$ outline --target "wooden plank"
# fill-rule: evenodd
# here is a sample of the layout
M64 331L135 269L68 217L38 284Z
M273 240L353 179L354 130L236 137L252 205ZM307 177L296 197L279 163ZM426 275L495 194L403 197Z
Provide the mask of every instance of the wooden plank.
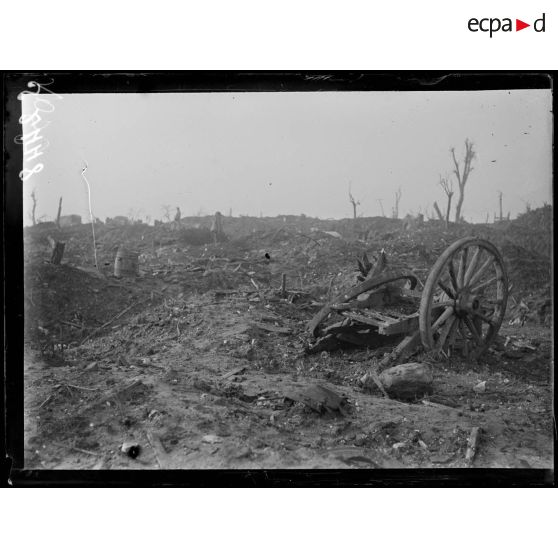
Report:
M166 450L161 442L160 438L152 433L150 430L146 430L145 432L148 442L152 449L156 459L158 465L160 469L166 469L168 462L166 456Z
M260 329L271 333L286 334L291 334L292 330L288 328L284 327L274 326L266 324L260 323L255 323L254 326Z
M407 335L392 352L385 355L378 365L378 370L382 370L396 362L401 358L404 358L414 352L419 344L421 337L418 328L414 333Z
M469 436L467 446L466 454L465 459L468 467L472 467L473 463L478 447L480 438L480 434L481 430L480 427L473 427Z
M372 325L378 327L386 325L386 321L372 316L364 315L352 312L344 312L344 316L349 318L355 321L369 325Z
M393 272L391 273L384 273L366 280L358 285L352 288L346 293L339 296L331 303L326 304L322 308L311 320L308 325L308 330L312 335L317 336L317 330L319 325L329 314L332 311L331 304L344 303L356 298L358 295L371 290L382 285L396 281L405 279L409 280L412 288L416 287L417 279L411 272Z
M390 324L387 324L379 328L379 333L383 335L390 335L402 333L410 333L418 330L419 324L419 316L417 311L417 313L410 315Z
M236 367L222 375L222 379L226 379L236 375L239 374L247 369L246 365L242 365L237 367Z
M337 311L342 311L369 308L380 308L384 307L386 298L389 294L386 288L373 292L365 299L361 300L357 299L344 303L339 303L331 304L331 309Z

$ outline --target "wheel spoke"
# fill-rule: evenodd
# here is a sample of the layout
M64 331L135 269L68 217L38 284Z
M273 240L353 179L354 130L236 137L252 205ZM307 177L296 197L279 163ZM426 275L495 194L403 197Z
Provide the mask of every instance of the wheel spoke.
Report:
M468 248L466 247L462 250L459 264L457 278L458 283L459 287L464 287L464 277L467 260L468 252Z
M440 280L438 282L438 286L443 290L446 295L452 299L455 299L455 294L451 291L449 287Z
M457 292L458 290L458 284L455 270L453 262L453 259L450 258L448 266L448 269L450 278L454 291Z
M469 316L465 316L464 319L465 323L472 334L474 338L477 343L478 344L482 343L482 339L481 336L477 330L475 325Z
M481 248L478 246L469 264L465 273L464 280L464 285L467 285L473 274L477 265L481 252Z
M474 285L482 276L482 275L487 268L493 263L494 263L494 259L493 256L489 256L489 257L481 266L475 274L471 277L469 281L469 285Z
M439 336L437 344L439 349L443 349L449 334L454 330L457 322L457 318L454 314L447 319L447 320L440 330Z
M482 290L499 279L495 276L488 280L470 289L471 293L475 293L481 290Z
M468 337L466 333L464 322L461 319L459 325L459 330L462 338L463 340L463 355L466 359L468 356L469 351L468 348Z
M435 332L450 316L454 314L454 309L452 305L451 307L447 307L444 311L439 317L432 325L432 332Z
M449 336L447 343L447 346L451 351L454 346L457 332L459 328L460 321L456 316L456 319L453 324L454 327L452 327Z

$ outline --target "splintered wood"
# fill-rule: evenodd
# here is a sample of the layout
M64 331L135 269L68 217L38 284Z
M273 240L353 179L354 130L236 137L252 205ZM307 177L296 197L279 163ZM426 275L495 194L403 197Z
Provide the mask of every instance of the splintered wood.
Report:
M473 427L469 436L467 446L466 454L465 458L468 467L472 467L473 463L477 450L480 439L480 434L481 430L480 427Z

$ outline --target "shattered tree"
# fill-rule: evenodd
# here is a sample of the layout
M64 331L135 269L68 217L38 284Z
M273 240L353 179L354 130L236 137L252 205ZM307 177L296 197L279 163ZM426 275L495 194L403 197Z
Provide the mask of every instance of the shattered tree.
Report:
M454 193L453 188L453 183L447 177L443 178L440 175L439 183L445 193L447 197L447 204L446 215L445 219L446 227L449 226L452 197Z
M450 150L454 166L454 170L453 171L457 178L459 191L459 197L456 205L455 222L460 222L462 206L464 201L465 187L471 171L473 170L472 163L473 160L476 155L473 144L469 139L465 139L465 154L462 169L457 159L455 153L455 147Z

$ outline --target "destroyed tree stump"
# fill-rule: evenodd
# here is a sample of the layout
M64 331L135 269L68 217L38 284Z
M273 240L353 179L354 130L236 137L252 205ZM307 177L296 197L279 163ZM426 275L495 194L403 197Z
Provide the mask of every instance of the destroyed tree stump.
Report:
M431 394L433 390L432 386L433 380L433 375L431 369L426 365L422 363L408 363L395 366L384 370L380 375L380 381L389 395L394 398L401 399L414 399L423 397L426 394Z
M216 212L214 218L211 228L211 231L214 243L220 242L226 240L226 236L224 232L222 221L222 215L220 212Z
M286 273L282 273L281 282L281 295L284 299L286 296Z
M65 248L65 243L60 242L55 240L49 236L48 238L50 246L51 246L52 250L50 261L53 264L59 265L63 257L64 252Z

